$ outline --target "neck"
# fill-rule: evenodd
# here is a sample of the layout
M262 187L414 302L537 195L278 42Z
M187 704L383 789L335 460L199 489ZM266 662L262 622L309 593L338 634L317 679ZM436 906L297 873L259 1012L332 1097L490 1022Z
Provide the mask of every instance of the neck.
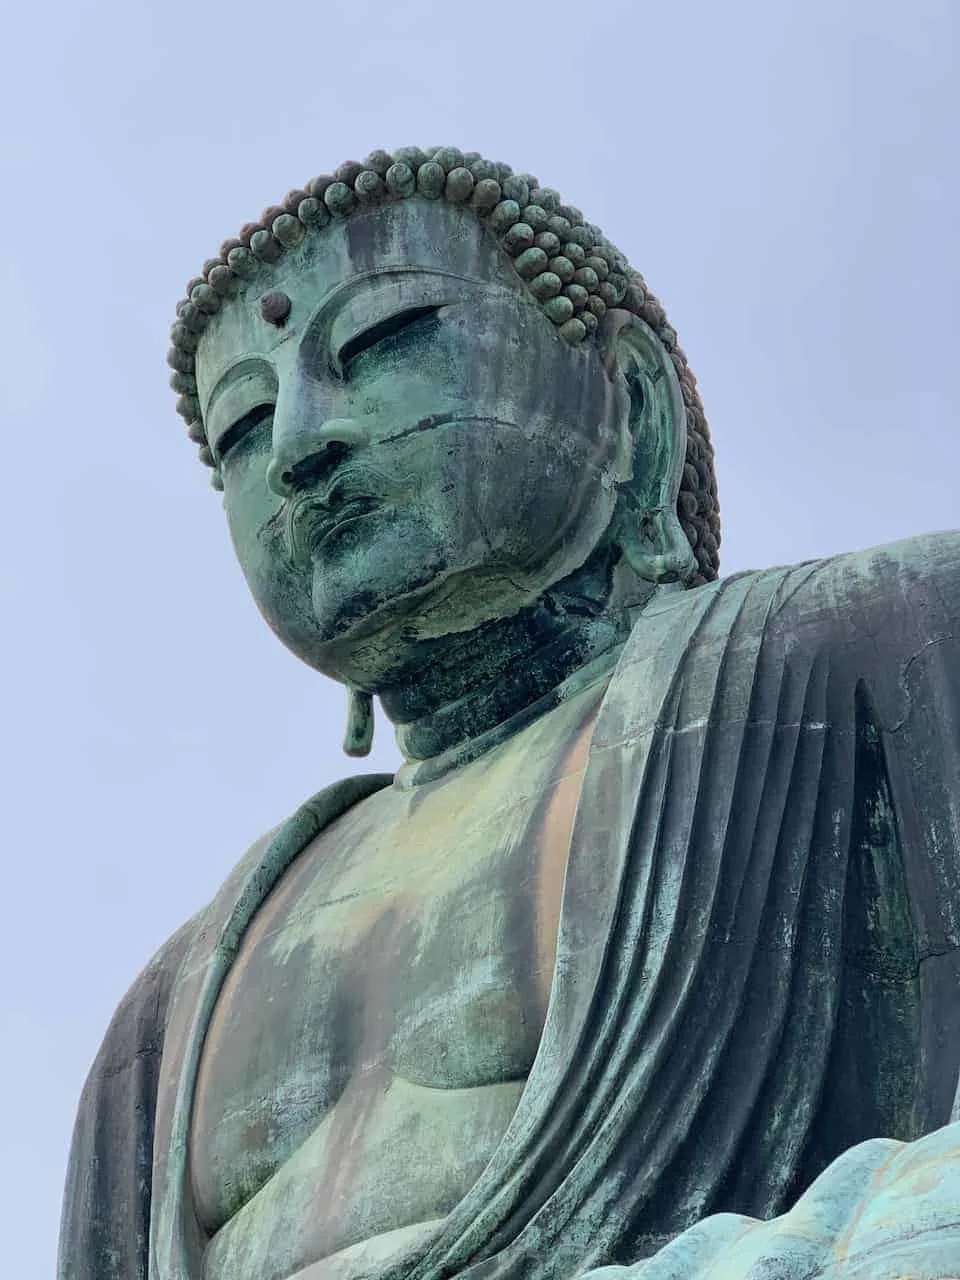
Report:
M610 670L631 626L627 609L609 607L612 567L608 557L599 557L530 607L509 618L494 620L471 631L420 644L401 674L376 691L384 710L395 726L398 743L406 760L425 763L415 771L420 781L477 756Z

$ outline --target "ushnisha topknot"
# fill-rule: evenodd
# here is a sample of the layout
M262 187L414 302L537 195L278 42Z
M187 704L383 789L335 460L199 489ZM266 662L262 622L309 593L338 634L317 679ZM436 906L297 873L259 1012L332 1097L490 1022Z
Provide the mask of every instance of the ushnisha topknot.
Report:
M712 443L696 381L660 303L620 252L575 208L563 203L559 194L527 174L514 174L510 167L452 147L371 152L363 162L349 161L288 194L281 205L267 207L258 222L245 224L237 238L225 241L218 256L205 262L201 275L189 281L184 298L179 302L167 359L173 370L170 383L178 394L177 409L188 425L188 437L199 445L200 460L214 469L213 486L223 488L206 436L197 395L195 359L199 339L211 317L244 282L266 274L285 252L328 224L370 206L415 196L446 200L472 210L503 248L534 298L565 341L573 345L592 340L608 307L622 307L645 321L657 335L676 367L685 406L687 427L686 459L677 503L679 519L699 565L698 583L718 577L720 526Z

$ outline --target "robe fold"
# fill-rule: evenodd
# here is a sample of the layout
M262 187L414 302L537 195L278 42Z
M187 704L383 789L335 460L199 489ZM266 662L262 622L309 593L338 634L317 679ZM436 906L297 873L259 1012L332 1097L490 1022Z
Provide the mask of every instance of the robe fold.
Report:
M419 1260L377 1280L551 1280L631 1264L630 1276L694 1276L754 1218L768 1220L820 1197L835 1208L854 1168L871 1166L876 1139L915 1140L949 1125L960 1071L960 534L940 534L856 555L735 577L688 592L666 592L642 611L602 701L574 823L560 918L556 969L540 1049L511 1124L489 1166L446 1218ZM71 1157L61 1243L60 1280L200 1280L203 1239L192 1204L186 1156L193 1091L207 1023L244 929L284 870L326 823L390 779L372 774L329 788L251 850L210 907L175 937L142 975L112 1026L84 1093ZM947 1140L936 1165L960 1204L960 1158Z

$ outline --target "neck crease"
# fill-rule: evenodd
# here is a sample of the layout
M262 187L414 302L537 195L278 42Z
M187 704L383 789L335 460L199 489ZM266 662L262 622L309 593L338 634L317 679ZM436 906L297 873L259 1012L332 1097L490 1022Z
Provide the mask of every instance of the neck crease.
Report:
M423 782L479 755L612 670L629 627L626 617L600 610L577 613L544 599L522 613L432 645L429 655L419 654L411 676L377 692L385 712L394 724L398 743L404 758L415 767L405 770L405 776Z

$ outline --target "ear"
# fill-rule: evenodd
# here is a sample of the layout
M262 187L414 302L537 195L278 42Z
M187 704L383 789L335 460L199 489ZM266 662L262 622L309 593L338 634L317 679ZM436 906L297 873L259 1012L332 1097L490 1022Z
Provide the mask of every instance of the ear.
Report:
M678 521L677 500L686 452L686 414L679 381L671 358L651 328L636 316L623 309L609 309L604 317L599 334L601 352L608 376L629 397L628 428L633 443L632 474L620 485L616 537L625 557L639 578L656 583L690 580L698 571L697 561Z

